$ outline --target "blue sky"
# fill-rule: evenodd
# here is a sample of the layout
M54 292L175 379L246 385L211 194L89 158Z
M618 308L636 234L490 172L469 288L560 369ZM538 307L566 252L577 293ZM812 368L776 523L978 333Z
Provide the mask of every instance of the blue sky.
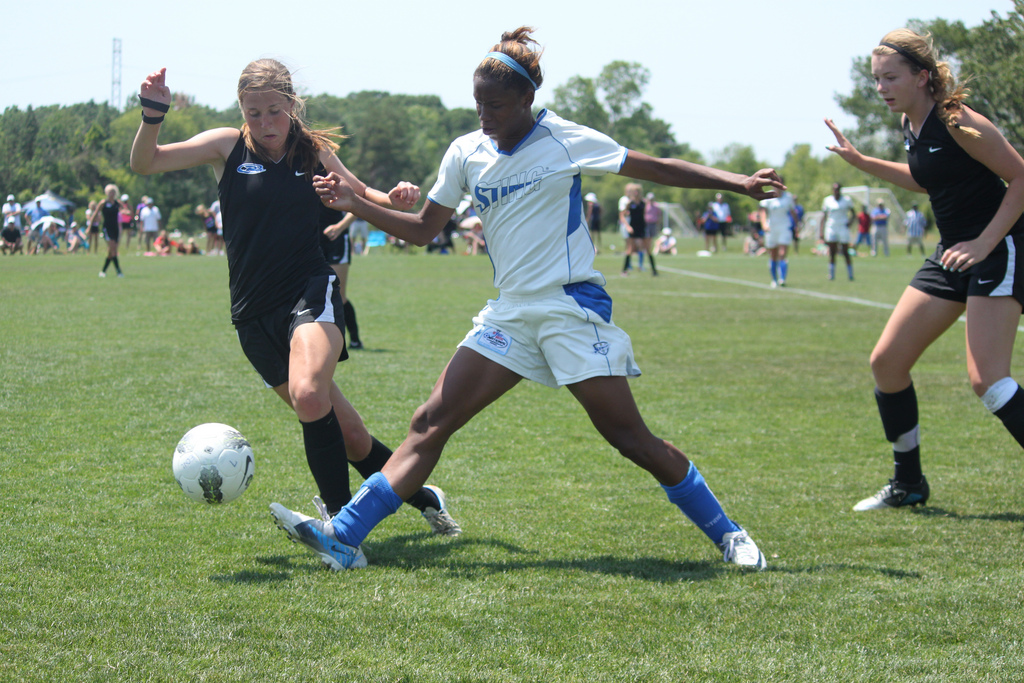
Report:
M731 143L751 145L763 161L776 166L795 143L809 142L820 157L830 137L821 120L827 116L850 126L834 101L835 93L849 91L852 59L868 54L884 33L914 18L960 20L972 27L991 17L993 9L1005 17L1013 1L894 0L839 3L805 0L766 2L692 2L688 0L570 3L555 1L518 7L467 1L311 4L258 0L232 4L191 0L161 3L117 0L95 3L49 0L41 10L27 2L6 3L0 47L0 108L109 100L111 92L113 38L122 40L121 99L133 93L147 72L166 65L171 89L192 94L198 102L218 108L232 106L238 74L247 62L258 57L277 57L293 68L298 86L309 94L328 93L341 96L360 90L439 95L447 107L472 107L471 74L478 62L504 31L523 24L536 27L536 37L544 47L545 82L537 101L546 103L553 89L575 75L595 78L605 64L617 59L639 62L652 72L645 98L657 116L671 123L675 136L710 157Z

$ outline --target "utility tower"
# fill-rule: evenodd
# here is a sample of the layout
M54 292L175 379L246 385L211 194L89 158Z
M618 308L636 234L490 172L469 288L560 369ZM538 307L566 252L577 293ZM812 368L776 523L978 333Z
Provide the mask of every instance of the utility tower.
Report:
M120 112L122 104L121 99L121 39L113 38L111 91L110 105Z

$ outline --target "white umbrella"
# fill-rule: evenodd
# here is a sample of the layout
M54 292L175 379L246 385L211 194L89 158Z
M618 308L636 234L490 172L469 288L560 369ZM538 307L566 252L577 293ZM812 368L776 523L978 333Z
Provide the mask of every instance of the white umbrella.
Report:
M45 216L31 224L31 230L44 229L50 225L48 224L54 223L62 227L66 225L64 220L51 216Z

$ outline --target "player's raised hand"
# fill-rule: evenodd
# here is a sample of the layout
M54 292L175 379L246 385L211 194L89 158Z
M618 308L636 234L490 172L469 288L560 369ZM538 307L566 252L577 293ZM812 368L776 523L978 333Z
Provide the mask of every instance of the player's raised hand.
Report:
M836 139L836 144L827 146L826 149L837 154L846 161L852 165L857 166L856 162L862 158L861 154L843 134L831 119L825 118L825 123L832 132Z
M169 106L171 101L171 92L166 83L166 68L162 68L157 71L151 73L145 78L140 87L140 98L145 98ZM163 112L148 107L144 107L144 112L148 116L154 116Z

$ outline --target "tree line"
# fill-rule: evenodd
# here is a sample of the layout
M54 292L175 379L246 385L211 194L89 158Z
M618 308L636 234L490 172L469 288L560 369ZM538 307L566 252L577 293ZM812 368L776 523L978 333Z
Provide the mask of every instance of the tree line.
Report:
M0 115L0 192L13 194L23 203L47 189L76 203L78 220L89 200L101 198L104 185L114 183L134 200L145 194L154 197L168 219L168 227L192 234L202 228L193 208L216 200L215 178L206 167L147 177L134 174L128 166L129 152L141 117L137 101L122 112L106 104L87 103L68 106L10 107ZM463 108L447 109L437 96L415 96L365 90L342 97L323 94L307 98L307 114L314 128L342 128L340 159L370 185L387 190L399 180L409 180L429 189L441 158L451 139L478 128L475 110ZM660 157L669 156L747 174L767 165L748 145L733 144L707 158L681 140L642 98L651 72L639 63L616 61L605 66L596 78L575 76L553 90L551 101L541 103L566 118L605 132L626 147ZM1016 85L1024 80L1024 0L1015 0L1014 9L1003 18L993 11L992 18L975 27L944 20L907 23L912 29L931 33L941 55L961 75L971 75L969 105L994 121L1018 150L1024 150L1024 91ZM875 93L868 54L851 65L852 90L836 97L838 106L857 120L848 136L863 152L897 161L904 156L900 123ZM792 191L812 210L837 181L847 186L882 184L831 155L814 157L809 144L795 144L778 168ZM178 93L162 128L160 141L183 140L211 127L242 125L237 106L219 112ZM697 213L713 198L714 191L650 187L660 200L677 203ZM585 191L595 191L607 213L614 212L623 189L621 177L587 178ZM730 199L737 220L756 208L754 200L738 196ZM926 202L923 196L893 188L901 203Z

